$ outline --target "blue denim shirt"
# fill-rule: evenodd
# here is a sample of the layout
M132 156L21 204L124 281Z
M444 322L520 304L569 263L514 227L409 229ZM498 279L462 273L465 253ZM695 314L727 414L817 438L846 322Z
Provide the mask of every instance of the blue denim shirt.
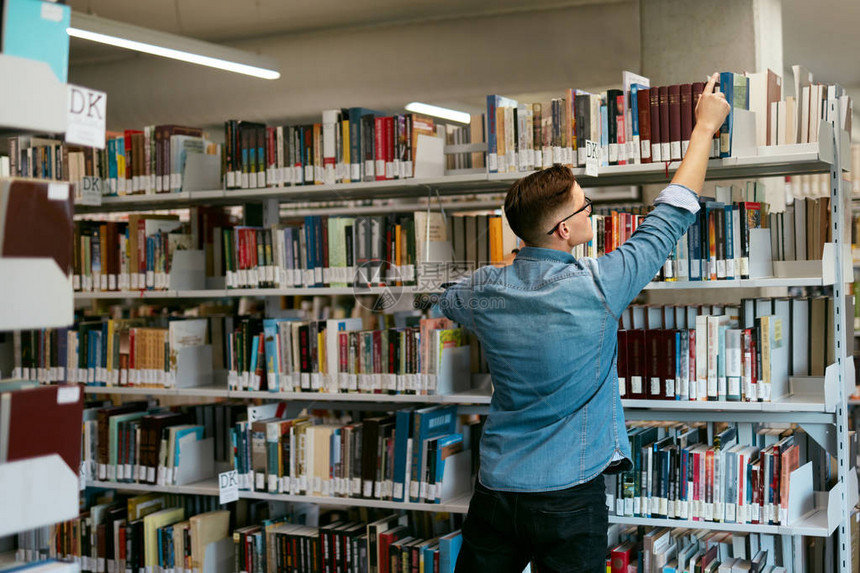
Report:
M621 471L632 467L616 372L617 328L621 313L648 282L653 279L681 236L695 219L698 205L695 193L684 187L670 184L655 200L656 206L629 240L605 257L576 259L564 251L531 247L523 248L509 267L481 267L471 277L448 288L439 300L443 314L476 333L483 347L495 387L481 443L479 479L483 485L493 490L520 492L560 490L584 483L604 472Z

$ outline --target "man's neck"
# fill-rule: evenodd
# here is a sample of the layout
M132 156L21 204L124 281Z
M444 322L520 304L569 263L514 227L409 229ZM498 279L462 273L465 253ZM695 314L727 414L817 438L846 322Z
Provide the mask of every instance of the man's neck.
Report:
M550 244L536 245L525 243L524 244L525 247L541 248L557 250L567 253L569 253L573 250L565 243L563 242L555 242Z

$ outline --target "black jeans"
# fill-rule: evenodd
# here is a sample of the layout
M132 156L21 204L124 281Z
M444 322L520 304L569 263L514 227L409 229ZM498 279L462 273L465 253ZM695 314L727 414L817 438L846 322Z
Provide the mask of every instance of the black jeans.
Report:
M564 490L534 493L515 493L490 490L477 482L468 513L462 528L463 542L456 565L456 573L521 573L530 560L536 565L539 573L604 573L607 545L608 512L606 507L604 477L600 475L592 481Z

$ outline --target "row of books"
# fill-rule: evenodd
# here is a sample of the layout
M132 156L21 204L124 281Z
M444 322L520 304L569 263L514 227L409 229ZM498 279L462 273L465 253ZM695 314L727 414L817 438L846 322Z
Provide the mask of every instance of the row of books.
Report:
M335 509L322 513L314 505L243 501L221 506L216 497L153 493L120 499L113 490L88 490L86 510L76 519L18 534L17 559L23 562L37 562L49 559L61 559L77 563L82 571L96 573L108 571L202 572L222 570L207 562L206 549L214 543L233 545L233 570L237 573L295 572L306 573L399 572L403 570L426 572L453 572L462 539L458 526L461 520L419 512L392 514L369 508L343 510Z
M484 131L484 121L478 121L476 116L469 125L457 126L450 125L446 126L446 145L483 144L485 140ZM485 169L485 153L481 151L446 154L446 169L449 171L469 169Z
M403 394L435 394L440 390L438 382L444 349L468 346L469 336L447 318L423 318L414 326L364 330L361 318L310 321L290 319L241 319L232 332L225 333L228 389L279 392L357 392Z
M487 166L490 173L528 171L544 168L556 163L572 166L585 166L587 139L600 146L600 165L617 165L677 161L684 157L695 122L695 108L706 81L655 87L649 79L625 71L622 75L622 89L613 89L597 94L571 89L547 103L523 103L498 95L487 95ZM819 119L828 120L830 103L841 106L844 121L841 127L850 131L851 99L841 86L814 84L810 73L800 66L794 66L796 97L783 98L782 77L770 70L756 73L721 72L717 90L725 94L732 110L714 140L711 157L731 157L735 109L755 112L755 142L758 146L816 142Z
M74 562L85 572L154 570L167 571L166 556L178 557L182 568L204 570L206 545L229 535L230 511L217 510L217 497L151 494L114 501L110 490L101 503L95 503L77 518L40 529L18 534L18 560L32 562L44 559L60 559Z
M419 211L408 215L353 217L305 216L303 223L281 227L213 226L194 230L175 216L130 215L128 223L76 221L73 284L77 291L168 290L172 258L178 250L203 247L210 276L224 276L227 288L372 285L416 285L434 288L463 276L481 264L498 262L519 243L501 215L465 215L448 217ZM772 261L819 260L830 237L829 198L795 200L781 213L769 213L762 185L750 182L745 186L716 186L716 198L701 197L699 217L679 242L658 276L664 280L728 280L750 277L750 229L767 229ZM648 211L641 209L597 209L591 220L594 236L588 244L575 247L574 255L596 257L616 249L631 237ZM451 252L435 252L430 262L429 243L451 243ZM224 219L209 218L216 226Z
M142 215L130 214L127 222L99 221L77 221L75 226L73 287L80 291L165 290L170 286L169 276L175 251L203 248L209 276L224 277L227 288L317 286L346 286L350 284L416 284L416 262L423 253L427 226L443 224L440 213L415 212L415 214L359 217L335 217L309 216L296 225L264 227L225 225L227 218L210 216L204 219L209 226L195 229L196 218L190 223L182 223L178 216Z
M667 427L658 425L638 425L628 427L628 437L634 461L634 468L615 477L614 513L620 516L650 517L727 523L774 524L787 525L790 473L808 462L824 464L818 448L800 429L760 429L748 444L739 438L737 427L731 426L715 434L712 441L708 441L704 426L689 427L681 423ZM806 452L807 459L800 459L800 451Z
M416 235L416 228L426 220L423 213L364 217L340 217L306 216L303 224L262 228L235 227L222 229L223 260L216 262L216 269L222 262L228 288L295 286L346 286L352 284L414 284L416 275L417 245L420 235Z
M782 212L771 213L757 185L747 185L746 201L740 189L730 186L716 188L716 197L700 197L700 210L696 220L679 242L660 273L664 280L726 280L750 278L752 261L764 255L755 249L770 249L770 257L764 257L774 261L821 260L825 243L830 241L830 219L829 198L811 199L797 199ZM754 229L768 229L766 240L753 240L750 233ZM760 200L750 201L751 196Z
M628 399L747 401L769 401L780 398L772 395L772 388L786 388L790 376L824 376L825 366L833 361L832 298L814 297L741 299L741 306L706 305L632 306L624 311L618 335L617 366L620 395Z
M175 216L140 215L131 214L127 222L77 220L74 227L73 264L73 288L78 291L166 290L169 286L168 278L176 251L192 249L190 229Z
M290 572L309 573L399 573L403 571L422 573L452 573L462 544L462 535L458 527L461 520L442 517L438 514L430 520L426 512L411 512L395 514L382 514L378 511L346 511L332 510L314 520L301 523L295 519L269 519L257 524L233 529L234 573L286 573Z
M444 488L468 486L464 483L451 483L454 474L445 472L448 463L467 464L465 475L471 475L472 453L469 442L479 430L479 425L460 426L454 406L432 406L427 408L398 410L394 415L369 416L359 421L316 424L307 417L291 418L275 417L253 421L238 422L232 430L234 446L234 465L239 474L240 489L255 491L324 497L348 497L441 504Z
M37 331L16 331L13 336L14 377L36 380L42 383L64 382L106 386L118 386L175 387L179 355L183 349L205 346L207 338L207 323L206 319L174 320L163 326L153 326L152 321L140 319L83 320L71 328L48 329Z
M692 573L697 571L712 573L747 573L753 571L760 573L781 573L792 570L800 570L792 552L795 541L789 537L770 534L717 532L682 528L652 528L644 532L631 528L618 535L618 544L611 547L606 561L607 573L628 573L632 570L644 573Z
M831 192L830 187L830 173L820 173L818 174L796 175L785 178L786 192L786 202L788 203L796 198L821 197L829 197ZM851 193L850 187L846 185L845 189L846 194ZM855 165L860 166L860 153L858 153L858 161ZM856 163L852 161L852 169ZM852 147L860 147L856 145Z
M143 130L126 130L120 133L109 133L104 149L70 145L53 138L22 135L9 138L10 175L81 183L84 177L97 177L103 182L103 195L149 194L182 191L184 167L189 153L221 155L220 145L208 141L200 128L172 125L146 126Z
M214 404L186 405L169 408L149 407L146 401L134 401L115 406L99 403L88 405L83 414L81 456L83 461L80 472L84 483L99 480L166 485L176 483L176 471L182 460L182 446L190 447L192 442L211 438L213 442L213 462L228 463L233 458L229 429L238 421L254 415L255 411L244 404L229 402Z
M750 258L761 255L756 249L769 249L772 261L821 260L825 243L831 240L829 197L813 198L797 198L781 212L770 212L769 204L765 202L763 183L749 181L744 185L715 186L715 197L699 197L700 209L696 220L680 240L655 279L665 281L712 280L732 280L750 277ZM575 247L572 253L578 257L597 257L611 252L626 242L633 234L651 209L640 207L596 207L591 218L593 238L589 243ZM767 240L758 242L751 248L750 229L768 229Z
M302 125L274 126L235 120L225 122L224 172L226 188L260 188L270 186L327 184L412 178L414 174L414 164L420 135L436 137L438 127L445 133L445 125L437 125L433 118L411 113L390 116L378 111L362 108L323 110L321 122Z

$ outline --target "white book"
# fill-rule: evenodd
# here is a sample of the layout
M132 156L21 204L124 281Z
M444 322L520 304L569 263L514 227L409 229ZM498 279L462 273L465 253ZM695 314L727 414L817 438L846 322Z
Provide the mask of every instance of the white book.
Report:
M802 65L793 65L792 68L794 79L794 94L796 99L795 118L795 125L798 126L802 125L803 115L803 90L811 85L813 78L812 74ZM800 143L804 143L808 141L805 137L801 139L796 139L795 142ZM796 137L803 137L799 129L796 133ZM807 107L808 105L808 97L807 99Z
M746 73L749 80L749 109L756 114L756 142L758 146L762 146L766 145L767 139L767 116L768 112L767 87L767 72Z
M784 140L786 144L792 144L797 143L798 136L797 131L797 127L799 123L796 116L797 112L797 99L794 97L788 96L784 102L785 108L785 136Z

